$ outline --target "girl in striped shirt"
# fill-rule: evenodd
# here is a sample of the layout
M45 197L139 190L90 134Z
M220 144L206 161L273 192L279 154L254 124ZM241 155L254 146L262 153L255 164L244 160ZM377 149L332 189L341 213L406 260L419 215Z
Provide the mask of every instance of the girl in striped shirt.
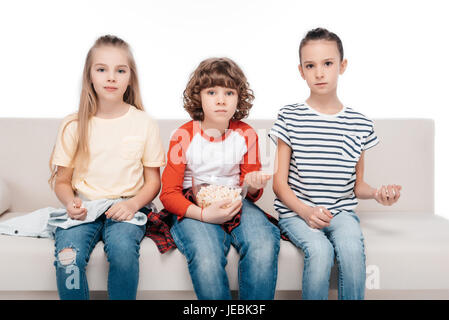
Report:
M364 299L366 270L363 237L358 218L354 211L357 205L357 199L373 199L384 205L391 205L399 199L401 186L389 185L376 189L368 185L363 179L365 151L379 143L373 128L373 122L361 114L342 104L336 95L338 76L344 73L348 61L343 58L343 49L341 41L338 36L322 28L310 30L301 42L299 50L300 59L299 72L310 88L310 95L305 103L288 105L280 109L277 120L268 135L277 143L276 160L278 167L273 179L273 189L276 195L275 208L279 214L279 228L295 245L303 250L305 254L302 289L302 299L327 299L328 295L330 274L335 254L339 268L339 299Z

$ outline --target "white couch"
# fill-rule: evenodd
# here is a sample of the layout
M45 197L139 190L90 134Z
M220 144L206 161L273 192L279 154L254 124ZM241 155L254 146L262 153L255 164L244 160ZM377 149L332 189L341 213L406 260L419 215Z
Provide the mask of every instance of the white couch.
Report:
M364 234L367 260L367 299L449 298L449 221L436 215L434 211L434 121L427 119L375 119L375 128L381 143L366 153L366 181L373 186L392 183L401 184L403 189L400 201L392 207L383 207L372 201L361 201L357 209ZM49 172L48 161L61 119L24 119L0 118L0 175L10 192L10 209L0 217L0 222L45 206L61 207L47 183ZM57 299L54 260L54 240L0 235L0 299ZM177 249L161 255L151 239L147 238L142 241L138 299L186 299L195 298L185 258ZM276 299L298 299L301 286L303 262L303 253L288 242L281 239ZM106 293L108 265L101 241L94 250L87 268L88 281L93 298L106 298ZM268 129L274 124L272 120L247 120L259 133L263 163L268 166L274 154L274 146L267 136ZM232 290L238 290L237 270L239 257L233 247L229 253L227 270ZM187 120L158 120L166 150L171 132ZM270 183L257 204L271 214L276 215L272 205L274 197ZM331 277L330 298L336 298L337 268L335 265ZM158 198L155 203L160 210L161 206Z

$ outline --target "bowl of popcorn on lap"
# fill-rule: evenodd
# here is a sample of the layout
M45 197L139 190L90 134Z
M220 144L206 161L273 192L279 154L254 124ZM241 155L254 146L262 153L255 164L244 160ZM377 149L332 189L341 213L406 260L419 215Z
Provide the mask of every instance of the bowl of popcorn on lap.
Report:
M245 184L241 185L231 179L226 179L215 177L216 176L200 177L192 177L192 190L194 199L197 205L204 208L210 206L214 202L230 199L231 203L227 207L236 201L243 200L247 193L248 188Z

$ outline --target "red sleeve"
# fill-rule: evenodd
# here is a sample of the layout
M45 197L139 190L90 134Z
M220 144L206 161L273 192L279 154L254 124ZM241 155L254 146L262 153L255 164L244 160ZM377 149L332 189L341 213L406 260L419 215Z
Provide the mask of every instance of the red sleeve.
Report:
M255 171L259 171L261 169L260 154L258 140L258 136L254 129L250 126L243 122L239 122L239 126L238 131L245 139L247 150L244 156L240 165L240 184L242 184L247 173ZM247 198L253 202L257 201L261 197L263 193L263 189L259 189L259 191L253 196L248 193Z
M167 156L167 164L162 175L162 187L160 199L165 209L174 214L178 215L178 220L185 216L188 206L194 204L185 198L182 191L183 189L184 174L186 165L186 152L191 140L191 132L184 125L174 133L171 139Z

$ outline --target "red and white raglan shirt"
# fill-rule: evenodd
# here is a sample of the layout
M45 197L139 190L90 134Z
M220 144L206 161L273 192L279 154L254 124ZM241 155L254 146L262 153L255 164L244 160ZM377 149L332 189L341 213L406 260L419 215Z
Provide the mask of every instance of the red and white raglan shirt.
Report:
M230 121L229 127L222 136L214 138L205 134L199 121L190 121L177 129L171 137L167 158L168 162L162 176L162 189L160 198L165 210L177 215L179 220L183 218L189 206L194 203L184 195L186 189L192 188L192 177L209 182L212 176L215 184L233 185L242 184L246 174L253 171L259 171L261 167L257 134L251 126L241 121ZM262 196L263 188L254 195L247 194L247 199L255 202ZM238 225L239 218L235 221Z

